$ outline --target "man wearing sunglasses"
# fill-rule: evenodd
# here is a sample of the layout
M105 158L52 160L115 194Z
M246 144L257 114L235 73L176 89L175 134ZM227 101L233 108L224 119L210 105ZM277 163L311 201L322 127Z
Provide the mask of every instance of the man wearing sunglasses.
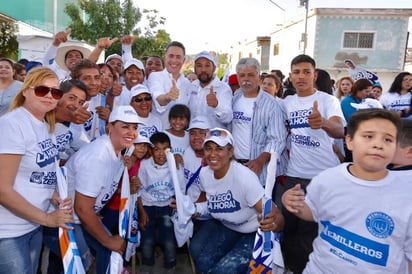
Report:
M237 74L240 87L235 93L233 97L233 106L232 134L235 141L236 149L234 153L235 158L241 163L247 166L258 175L262 185L265 185L266 179L266 166L270 159L270 151L274 149L280 156L285 148L286 140L286 134L285 119L279 103L270 95L260 88L260 65L257 59L251 58L242 58L238 63L236 67ZM277 175L285 175L278 171Z

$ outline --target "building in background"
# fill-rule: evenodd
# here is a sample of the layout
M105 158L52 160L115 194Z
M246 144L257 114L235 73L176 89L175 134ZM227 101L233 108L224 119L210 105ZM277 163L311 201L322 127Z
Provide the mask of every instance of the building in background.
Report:
M344 63L344 59L350 59L358 65L377 74L385 90L389 87L395 75L402 71L407 70L411 62L411 50L407 48L409 38L408 27L409 21L412 14L412 9L363 9L341 8L314 8L307 13L303 12L294 19L276 27L270 35L270 51L269 56L265 56L267 40L263 44L260 37L233 45L228 54L232 70L241 57L255 57L263 64L269 63L269 69L262 65L262 70L281 69L286 75L290 69L290 62L295 56L304 52L317 60L317 67L327 70L334 79L349 75L348 70ZM306 41L306 48L304 42L305 24L307 24Z

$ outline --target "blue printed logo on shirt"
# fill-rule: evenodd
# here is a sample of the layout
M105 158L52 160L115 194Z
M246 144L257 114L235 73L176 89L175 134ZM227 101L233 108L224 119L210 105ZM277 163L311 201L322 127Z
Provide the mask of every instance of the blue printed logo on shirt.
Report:
M394 229L394 222L392 218L386 214L382 212L374 212L370 214L369 214L366 219L365 224L369 232L373 235L379 238L385 238L389 237L392 233Z
M211 195L209 199L208 200L208 209L210 213L221 213L234 212L239 210L240 208L240 203L234 199L231 191L226 192L228 193L224 193L215 195Z
M320 234L320 238L321 238L330 244L334 247L353 256L354 257L369 263L377 265L386 266L389 254L389 245L380 243L356 234L345 229L344 228L332 225L329 221L321 221L321 223L324 227Z
M303 128L310 127L308 121L308 117L312 112L312 107L308 109L299 110L290 112L289 115L289 124L291 128Z

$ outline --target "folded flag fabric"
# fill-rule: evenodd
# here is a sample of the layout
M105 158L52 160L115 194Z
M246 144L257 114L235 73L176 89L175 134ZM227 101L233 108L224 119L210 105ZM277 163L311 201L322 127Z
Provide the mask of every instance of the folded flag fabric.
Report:
M78 249L73 228L70 230L63 228L59 227L59 242L62 259L63 263L64 273L67 274L85 274L85 270L82 262L80 253ZM63 199L67 198L68 194L68 188L65 173L65 167L60 168L56 159L56 169L57 185L60 198ZM73 226L73 224L68 224L68 226Z
M177 242L179 247L183 246L186 242L193 234L193 223L191 219L192 216L195 212L195 207L193 202L188 195L184 195L181 189L177 174L176 163L173 155L169 149L167 149L166 152L167 161L169 169L170 170L175 192L176 206L176 210L175 214L171 218L174 224L174 231Z
M284 264L279 241L279 233L275 233L270 231L263 233L259 227L256 235L252 259L249 264L249 268L247 273L259 274L262 273L272 273L273 268L284 268ZM263 219L270 213L272 206L272 192L276 178L277 152L272 152L270 161L267 167L267 175L264 195L263 200Z

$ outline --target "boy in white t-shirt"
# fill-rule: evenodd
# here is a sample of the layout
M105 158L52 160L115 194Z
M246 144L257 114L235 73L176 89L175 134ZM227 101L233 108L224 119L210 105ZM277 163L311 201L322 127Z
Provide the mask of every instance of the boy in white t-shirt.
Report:
M298 217L308 221L315 221L319 223L318 237L313 241L313 249L303 273L412 273L412 205L409 200L412 186L400 173L387 171L386 167L393 158L396 150L399 118L389 111L381 109L366 109L357 111L350 119L347 129L346 141L348 148L353 152L353 163L345 163L321 172L318 176L314 177L308 187L306 196L301 190L301 186L297 185L285 193L282 198L283 205Z
M141 238L142 266L141 273L152 273L155 261L154 248L157 242L162 247L164 256L164 265L166 273L173 273L176 262L176 242L174 232L173 224L170 217L173 210L170 205L175 192L170 171L167 162L165 149L170 148L170 139L166 133L158 132L153 134L150 138L152 144L151 151L152 157L147 159L142 160L138 175L142 185L138 193L139 223L141 230Z

